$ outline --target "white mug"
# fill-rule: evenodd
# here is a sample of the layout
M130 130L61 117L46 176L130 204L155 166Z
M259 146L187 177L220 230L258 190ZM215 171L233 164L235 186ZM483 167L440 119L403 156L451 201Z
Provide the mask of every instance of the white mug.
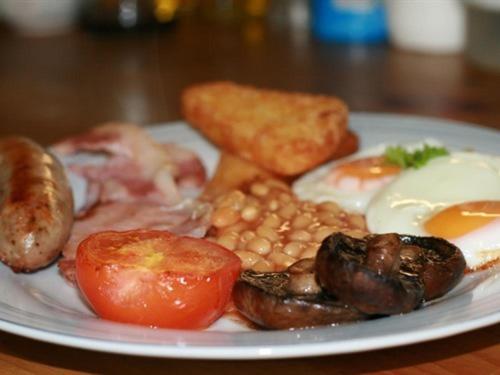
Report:
M409 50L432 53L456 53L463 50L465 39L465 17L464 6L460 0L386 0L391 42L398 47Z

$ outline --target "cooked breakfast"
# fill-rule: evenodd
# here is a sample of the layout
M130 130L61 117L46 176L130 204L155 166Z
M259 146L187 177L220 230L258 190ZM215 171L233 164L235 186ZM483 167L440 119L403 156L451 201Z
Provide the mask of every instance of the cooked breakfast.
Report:
M69 281L99 317L115 321L164 328L205 329L222 316L232 303L245 318L266 329L284 329L343 324L397 314L406 314L449 292L460 282L466 270L472 272L495 264L500 258L500 157L472 152L459 152L432 138L360 149L357 135L349 129L347 105L333 97L259 89L227 82L216 82L191 86L182 94L182 110L186 120L219 148L219 163L210 177L205 171L205 160L197 151L172 142L161 143L138 125L109 122L61 141L51 148L57 157L30 140L14 137L0 140L0 260L16 272L33 272L58 260L61 282Z

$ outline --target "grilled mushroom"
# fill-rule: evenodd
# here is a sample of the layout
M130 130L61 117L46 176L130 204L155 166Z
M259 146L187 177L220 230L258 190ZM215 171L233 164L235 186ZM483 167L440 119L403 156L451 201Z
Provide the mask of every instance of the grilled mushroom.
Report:
M394 234L370 235L362 239L355 239L340 233L335 233L324 240L318 252L315 265L316 273L320 286L340 300L355 307L366 314L395 314L408 312L416 308L425 300L437 298L452 289L462 278L465 268L465 260L459 249L443 239L431 237L420 237Z
M420 275L424 285L424 299L428 301L442 296L455 287L463 278L466 266L466 262L461 250L444 239L433 237L422 237L406 235L400 235L401 242L403 243L403 249L407 249L416 247L422 249L423 266ZM413 262L414 260L409 257L408 261ZM406 256L403 251L401 257Z
M304 259L293 264L284 272L277 272L259 273L249 270L242 273L233 290L233 299L236 307L244 316L260 326L270 329L280 329L301 328L336 324L367 319L366 315L361 313L356 309L323 293L315 281L313 259Z

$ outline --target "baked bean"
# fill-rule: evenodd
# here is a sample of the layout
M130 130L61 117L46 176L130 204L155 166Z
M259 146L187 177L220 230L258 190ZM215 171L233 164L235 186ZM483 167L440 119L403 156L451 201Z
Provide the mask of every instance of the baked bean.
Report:
M243 241L240 237L240 241L238 241L237 245L235 250L239 251L243 251L243 250L247 251L247 241Z
M278 251L282 252L283 250L283 244L279 241L272 243L272 250L274 251Z
M281 226L282 222L282 220L276 214L272 213L269 215L263 220L262 225L267 227L274 228L278 228Z
M291 223L291 227L294 229L302 229L308 227L313 221L312 215L309 213L303 213L298 215L294 218L293 219Z
M245 201L246 197L244 193L238 190L234 190L236 191L232 191L226 195L222 196L221 200L218 204L218 206L223 207L230 207L235 209L236 210L240 210L242 207Z
M247 242L247 249L256 253L260 255L265 255L271 252L271 244L269 240L265 238L260 237L256 237Z
M215 211L212 216L212 223L215 227L220 228L228 226L236 223L239 219L239 213L234 209L232 207L222 206Z
M269 210L272 211L276 211L280 206L279 202L275 199L273 199L269 201L268 206Z
M355 230L351 230L343 231L343 233L351 237L357 238L360 239L364 237L367 233L363 231L354 229Z
M263 260L263 258L259 255L253 252L249 251L242 250L238 250L233 253L235 254L239 257L242 262L242 265L243 269L247 269L252 267L252 266L258 262Z
M336 214L340 213L341 211L340 207L335 203L330 201L326 201L321 203L317 206L320 211L323 211L332 212Z
M300 207L303 211L308 212L316 212L317 208L315 204L313 202L309 201L305 201L301 203Z
M256 237L256 236L255 232L248 230L246 230L242 232L240 236L240 239L245 242L250 240Z
M310 225L307 228L308 231L312 233L314 233L320 226L321 228L321 223L315 220L317 220L317 218L314 218L315 221Z
M287 203L292 201L292 196L289 194L284 192L279 194L279 200L284 203Z
M275 270L275 265L271 262L267 260L263 259L261 260L260 260L253 265L252 269L258 272L271 272Z
M278 241L280 238L279 236L274 229L268 226L262 225L256 228L256 234L261 237L265 238L272 242Z
M297 208L297 206L292 202L290 202L285 205L278 210L278 215L288 220L289 219L290 219L295 215Z
M286 268L295 262L297 259L292 257L288 255L277 251L273 251L268 255L267 259L272 262L278 266L278 269L282 269Z
M284 253L297 259L302 252L305 248L305 244L303 242L291 241L293 242L289 242L284 246L283 251Z
M261 200L258 198L251 195L248 195L246 196L245 205L249 205L259 207L261 204Z
M233 232L232 233L228 233L221 236L217 239L217 243L226 248L230 250L234 250L236 248L239 238L238 234Z
M305 242L310 241L312 237L311 233L308 232L304 230L292 230L288 235L288 239L292 241L301 241Z
M334 226L340 226L344 225L344 224L340 218L334 213L330 211L322 211L317 214L318 219L321 223L330 226L336 225Z
M247 229L248 227L248 223L244 221L238 221L238 222L232 225L222 228L219 229L219 234L224 234L233 232L236 233L240 233Z
M335 202L325 202L318 204L308 201L299 201L284 183L278 180L255 182L249 186L250 195L237 190L226 194L215 200L211 234L214 238L209 239L235 252L241 258L244 270L249 268L262 272L282 270L299 259L315 257L321 242L330 234L341 231L358 238L366 235L366 225L363 215L346 214Z
M363 230L366 228L366 222L363 216L362 215L352 214L351 214L349 218L349 220L353 227L356 227Z
M270 189L267 185L264 184L259 182L254 182L250 187L250 192L254 195L258 197L262 197L268 194Z
M260 213L260 209L255 206L251 205L244 207L241 212L241 217L246 221L253 221L257 219Z
M302 258L312 258L316 257L316 255L319 249L320 245L319 243L310 243L304 251L302 252L301 257Z

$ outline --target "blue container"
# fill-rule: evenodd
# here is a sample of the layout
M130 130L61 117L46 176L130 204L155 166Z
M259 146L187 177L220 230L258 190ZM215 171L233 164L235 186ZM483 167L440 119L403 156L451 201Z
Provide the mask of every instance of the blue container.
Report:
M382 0L312 0L312 26L313 34L320 39L345 43L376 43L386 41L388 34L385 8Z

